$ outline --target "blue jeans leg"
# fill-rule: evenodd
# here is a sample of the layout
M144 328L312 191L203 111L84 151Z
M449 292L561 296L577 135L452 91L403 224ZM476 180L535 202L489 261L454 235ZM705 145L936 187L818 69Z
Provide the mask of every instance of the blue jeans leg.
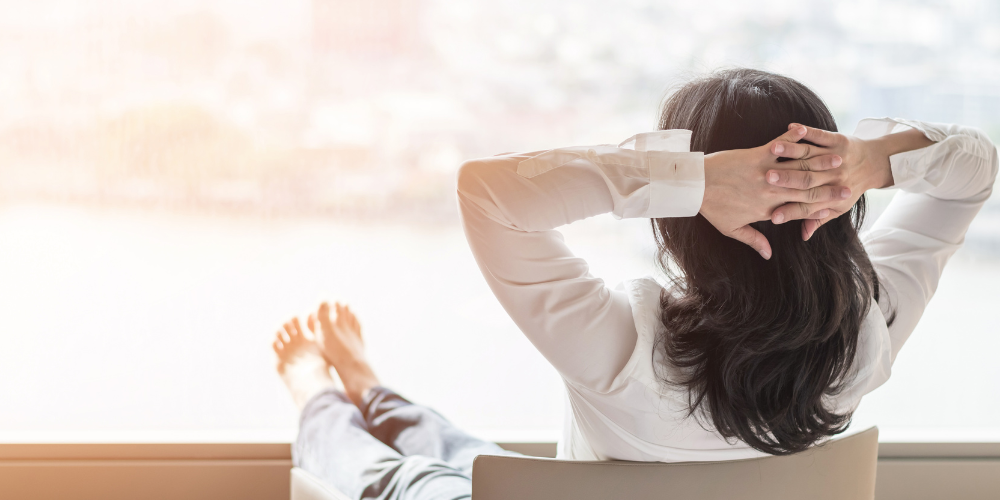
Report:
M368 433L366 421L356 406L340 391L329 389L314 396L306 405L301 415L299 435L293 449L293 463L316 476L350 497L358 499L397 500L457 500L471 498L471 479L467 473L438 458L418 455L405 456Z
M414 404L387 388L377 387L369 392L360 407L370 434L402 455L407 456L425 456L441 460L471 477L472 463L479 454L501 455L520 455L505 450L494 443L476 438L460 430L431 408Z

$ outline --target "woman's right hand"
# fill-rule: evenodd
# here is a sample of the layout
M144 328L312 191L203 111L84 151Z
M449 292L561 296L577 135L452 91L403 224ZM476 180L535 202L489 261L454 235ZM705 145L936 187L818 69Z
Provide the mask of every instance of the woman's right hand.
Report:
M844 186L851 190L851 196L832 206L828 204L823 205L831 211L825 218L805 220L802 225L802 238L807 241L819 227L826 222L847 213L867 190L892 185L892 179L888 158L873 151L870 143L852 136L805 126L806 132L803 139L811 142L815 145L779 141L775 146L782 148L787 155L794 158L808 158L815 155L836 154L844 159L840 168L825 171L793 170L773 170L768 172L766 178L768 183L775 186L802 189L829 184ZM771 221L776 224L804 218L802 214L815 213L815 207L809 203L788 203L774 210L771 215ZM791 123L790 130L801 125Z
M925 147L933 143L919 131L911 130L885 136L872 140L863 140L856 137L805 126L806 132L803 138L817 145L777 141L774 146L781 148L785 156L804 158L820 155L838 155L844 160L840 168L821 171L797 170L772 170L767 173L767 182L775 186L799 189L809 189L816 186L835 185L849 187L851 196L833 205L822 204L831 211L826 217L804 220L802 227L802 238L807 241L821 225L848 212L867 190L890 187L894 184L889 158L893 154ZM815 212L817 207L807 203L788 203L774 210L771 216L772 223L778 224L797 219L802 219ZM789 124L789 131L803 125Z

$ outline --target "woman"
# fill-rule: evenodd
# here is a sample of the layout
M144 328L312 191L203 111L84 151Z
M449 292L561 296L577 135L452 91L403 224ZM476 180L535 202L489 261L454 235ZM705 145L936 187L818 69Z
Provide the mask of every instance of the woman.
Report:
M861 397L886 381L897 353L921 316L947 259L960 245L970 223L991 192L998 166L996 150L983 133L972 129L899 120L865 120L851 137L838 134L830 113L816 95L794 80L758 71L734 69L690 83L667 100L658 132L636 136L619 146L595 146L506 155L466 162L459 172L458 193L463 222L471 248L491 289L522 331L564 377L570 405L558 453L561 458L654 461L722 460L795 453L844 430ZM336 316L323 307L308 321L316 342L293 320L275 342L280 371L303 412L294 461L355 498L466 498L472 459L479 453L504 453L497 447L461 433L430 409L411 404L380 385L362 354L359 326L349 311L338 307ZM617 217L650 217L669 288L647 277L613 289L589 274L586 263L573 256L554 227L609 211ZM865 237L859 237L866 190L895 186L901 191ZM346 391L333 390L328 363L338 371Z
M569 459L659 461L724 460L796 452L844 430L861 397L886 381L897 353L914 328L935 289L946 260L957 250L971 221L990 194L997 169L997 152L984 133L973 129L900 120L863 120L852 138L837 134L832 116L816 94L794 80L759 71L733 69L688 84L667 101L659 126L666 131L639 137L622 147L567 148L532 154L514 154L467 162L460 171L458 188L461 212L470 246L492 291L518 326L565 379L570 406L558 456ZM586 263L573 256L554 227L610 211L617 217L651 218L662 265L677 262L670 289L647 277L613 290L589 273ZM809 126L805 145L779 141L769 146L787 156L840 156L842 167L818 172L807 163L800 172L743 160L733 169L718 158L759 146L788 129L790 123ZM773 209L763 198L765 178L773 186L811 187L826 184L849 187L849 198L820 204L796 203ZM895 186L902 190L862 240L856 235L864 214L864 191ZM748 216L761 258L750 248L723 235L745 222L726 219L736 214ZM820 220L788 222L823 209L832 211Z

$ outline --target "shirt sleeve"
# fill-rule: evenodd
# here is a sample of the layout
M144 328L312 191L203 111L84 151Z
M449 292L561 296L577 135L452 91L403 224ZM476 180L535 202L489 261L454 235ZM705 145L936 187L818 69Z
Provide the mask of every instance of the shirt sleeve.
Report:
M581 219L610 212L617 218L693 216L699 212L704 190L704 166L702 153L658 151L639 151L612 146L597 146L556 149L535 154L513 154L468 161L459 169L458 198L464 229L473 253L490 288L517 326L567 381L595 391L606 392L631 355L637 336L626 292L608 288L602 280L591 275L587 263L573 254L556 228Z
M894 321L888 330L892 363L914 329L936 289L945 264L961 245L972 221L992 192L998 169L997 151L987 135L978 129L959 126L894 119L868 119L859 123L855 135L866 140L912 128L919 130L934 143L928 147L891 156L890 163L895 187L900 189L884 212L862 238L871 261L880 278L881 289L879 306L885 319L895 315Z

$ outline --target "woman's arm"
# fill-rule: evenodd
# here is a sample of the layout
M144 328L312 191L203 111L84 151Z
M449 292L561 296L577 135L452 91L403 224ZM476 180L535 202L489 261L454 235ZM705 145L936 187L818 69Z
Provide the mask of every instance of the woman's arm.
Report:
M574 256L555 227L609 211L617 217L669 217L692 216L700 211L723 214L716 205L748 206L753 221L768 217L773 208L791 199L841 192L828 186L811 193L797 190L768 190L763 173L771 167L801 168L791 162L778 163L770 144L759 148L721 153L705 157L700 153L631 150L608 146L557 149L537 154L513 154L469 161L459 170L458 197L464 228L472 251L493 293L525 335L567 380L592 390L607 391L632 354L637 334L626 292L608 288L601 279L591 276L586 262ZM811 158L809 168L831 168L832 157ZM739 227L746 224L728 216L713 217L726 227ZM782 138L795 141L802 136L797 129ZM712 185L705 188L706 170ZM753 181L735 182L743 177L753 177Z
M880 277L882 288L879 304L884 316L896 315L889 329L892 362L912 332L934 292L946 262L961 245L969 225L991 193L998 169L997 150L986 135L977 129L958 126L889 119L869 120L860 123L853 137L810 129L806 136L810 141L824 146L823 152L841 154L844 158L844 168L806 180L803 174L783 172L773 184L788 187L807 187L813 182L843 182L859 195L868 189L894 187L900 189L886 210L863 237L868 254ZM804 222L804 239L808 238L825 220ZM852 198L834 210L836 216L849 209L857 199ZM779 213L796 214L797 207L790 205L775 210L775 218Z
M491 290L520 329L563 377L575 384L602 392L610 390L612 382L630 358L637 336L626 292L612 289L590 274L588 264L570 251L556 227L609 211L620 217L690 216L697 213L703 197L703 155L696 153L637 152L605 146L592 148L570 148L533 155L514 154L469 161L460 168L458 182L459 205L465 232L472 251Z
M879 302L885 316L895 312L895 320L889 328L893 361L917 324L936 288L945 264L964 242L964 238L970 224L992 192L998 169L997 150L984 132L972 128L898 120L866 120L859 124L856 135L863 138L871 138L874 148L887 147L878 137L897 129L910 127L935 143L923 148L890 155L893 184L901 190L863 238L871 260L880 276L884 291Z
M842 184L850 188L853 194L832 207L827 217L804 220L802 227L803 240L809 240L814 232L823 224L851 210L860 197L868 190L893 187L893 180L890 161L892 155L926 147L934 143L921 132L914 129L885 135L871 140L807 127L805 139L815 144L778 142L793 155L824 154L836 154L844 158L843 166L837 169L819 172L784 170L776 170L767 173L769 183L776 186L805 188L830 183ZM778 224L801 218L803 213L809 213L814 209L810 203L791 203L775 209L770 217L773 223Z

